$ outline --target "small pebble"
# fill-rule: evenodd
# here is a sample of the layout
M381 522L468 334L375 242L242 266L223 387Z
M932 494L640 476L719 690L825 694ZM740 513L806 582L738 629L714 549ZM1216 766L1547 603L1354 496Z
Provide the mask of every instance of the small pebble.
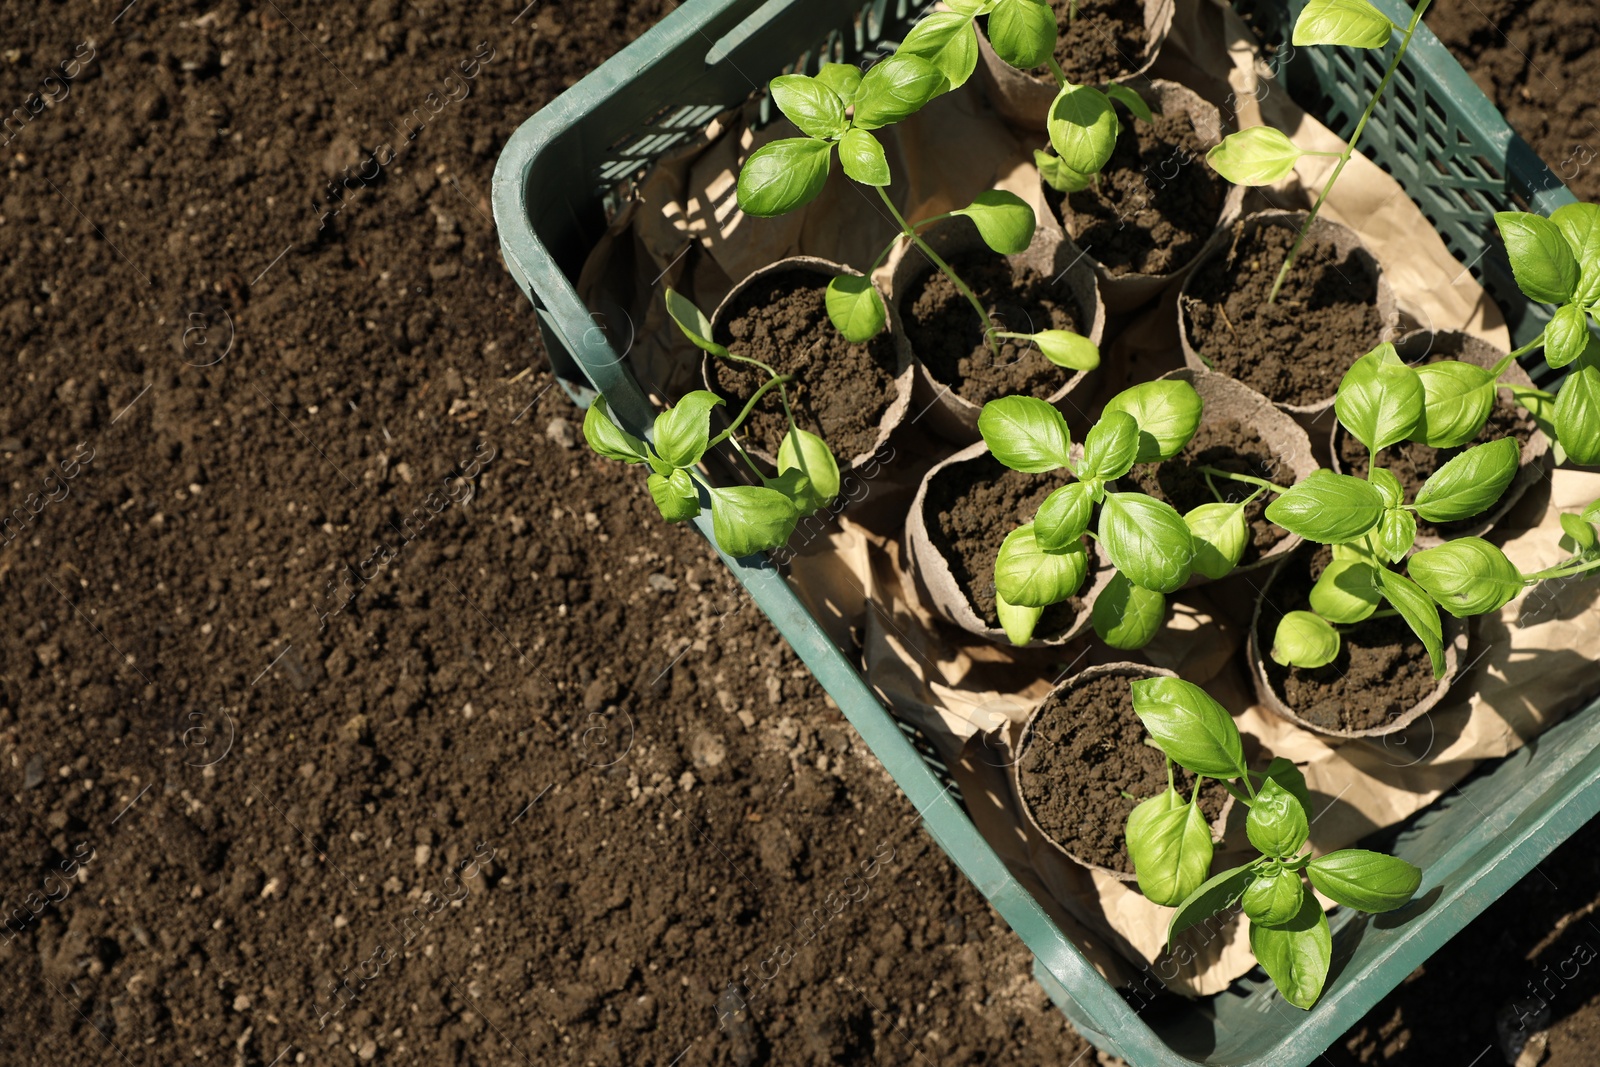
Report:
M576 444L570 422L562 418L554 418L547 423L544 433L545 438L552 443L564 449L569 450L573 449Z

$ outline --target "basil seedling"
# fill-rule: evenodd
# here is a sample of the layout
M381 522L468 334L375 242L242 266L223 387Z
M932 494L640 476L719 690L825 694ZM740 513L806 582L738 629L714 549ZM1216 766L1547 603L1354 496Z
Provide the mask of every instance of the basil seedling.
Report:
M1182 516L1169 504L1141 493L1112 491L1111 484L1138 463L1170 459L1183 449L1199 426L1203 401L1190 384L1176 380L1157 380L1132 387L1112 398L1076 453L1064 417L1053 405L1033 397L1015 396L988 402L979 417L979 430L995 458L1013 470L1040 474L1066 468L1076 479L1049 494L1032 521L1007 536L995 565L996 596L1001 623L1012 643L1027 644L1044 609L1078 593L1089 569L1084 537L1097 539L1118 572L1093 606L1090 619L1100 640L1120 649L1140 648L1152 639L1166 618L1166 595L1179 590L1197 567L1209 576L1221 576L1238 564L1248 537L1243 510L1253 497L1236 504L1206 504Z
M1000 331L976 293L920 235L920 229L951 216L970 218L987 246L1001 255L1019 254L1031 244L1037 223L1032 207L1014 194L1000 189L985 190L964 207L912 223L902 215L887 192L893 177L883 146L872 132L910 117L937 96L968 80L977 60L976 32L965 8L959 12L934 12L917 24L896 53L863 72L848 64L827 63L813 76L790 74L777 77L768 85L773 102L804 136L776 140L752 152L740 170L736 191L739 207L748 215L765 218L788 214L813 200L824 188L835 151L847 178L874 189L900 231L862 275L840 275L829 283L824 301L830 321L850 342L865 342L880 332L888 319L883 297L868 279L900 241L910 241L949 279L976 312L987 344L998 358L1000 338L1029 339L1055 364L1079 371L1099 366L1099 349L1086 339L1063 329L1025 335Z
M1361 135L1405 55L1430 0L1417 0L1408 25L1402 30L1367 0L1312 0L1302 9L1292 32L1293 46L1334 45L1365 49L1385 48L1394 33L1402 33L1398 46L1344 149L1340 152L1302 150L1279 130L1261 125L1229 134L1206 155L1209 163L1222 177L1238 185L1260 186L1273 184L1290 173L1302 156L1329 156L1337 160L1281 265L1267 300L1274 304L1309 231L1342 172L1354 154Z
M838 495L841 480L837 462L823 439L796 426L784 386L793 379L756 360L735 354L711 339L710 323L694 304L669 288L664 296L669 314L691 342L714 356L754 365L771 375L724 431L714 437L710 434L710 415L724 401L709 390L693 390L656 417L648 444L624 430L612 420L604 396L597 397L584 416L583 433L591 449L603 457L627 463L643 463L649 465L648 491L665 520L676 523L701 515L703 491L711 506L713 534L722 551L739 558L786 544L798 520L827 505ZM778 477L767 479L733 440L736 449L763 484L721 488L708 484L696 469L707 450L731 437L752 412L757 402L773 388L778 388L790 427L778 452Z
M1441 609L1459 618L1500 610L1525 587L1543 579L1583 573L1598 563L1591 547L1580 546L1571 559L1537 574L1523 574L1496 545L1478 537L1459 537L1411 556L1419 517L1435 524L1473 518L1494 506L1518 472L1522 449L1515 438L1507 437L1468 447L1435 471L1407 504L1398 478L1376 462L1379 450L1408 439L1449 448L1479 435L1492 408L1498 376L1511 364L1510 355L1491 371L1451 360L1413 368L1400 360L1392 345L1384 342L1356 361L1338 385L1334 411L1343 428L1368 448L1366 478L1318 470L1290 488L1208 467L1211 475L1243 481L1277 494L1264 513L1269 520L1311 542L1334 546L1333 558L1309 592L1310 610L1289 611L1280 620L1269 655L1281 665L1315 669L1333 662L1341 652L1343 627L1386 616L1401 616L1426 647L1435 678L1445 671ZM1391 568L1409 556L1405 576Z
M1558 446L1558 455L1588 466L1600 462L1600 341L1596 341L1591 322L1600 322L1600 205L1575 202L1559 208L1548 217L1522 212L1498 212L1495 217L1518 287L1533 301L1557 305L1556 311L1537 338L1510 354L1517 357L1542 345L1548 366L1568 370L1558 395L1524 387L1514 390L1517 398Z
M1168 790L1139 803L1129 815L1124 834L1141 891L1155 903L1175 908L1168 928L1168 945L1180 932L1238 904L1250 922L1249 938L1254 956L1289 1003L1308 1010L1322 993L1331 961L1331 935L1326 915L1304 881L1338 904L1367 912L1388 912L1408 904L1420 886L1422 871L1404 860L1370 851L1349 848L1314 858L1309 847L1311 802L1304 776L1292 762L1279 757L1252 777L1245 764L1242 739L1228 711L1198 686L1177 678L1157 677L1130 682L1134 709L1154 742L1168 757ZM1213 848L1209 829L1197 803L1203 779L1214 778L1249 809L1245 822L1248 840L1261 855L1249 862L1210 877ZM1173 788L1173 764L1196 774L1195 789L1187 801Z

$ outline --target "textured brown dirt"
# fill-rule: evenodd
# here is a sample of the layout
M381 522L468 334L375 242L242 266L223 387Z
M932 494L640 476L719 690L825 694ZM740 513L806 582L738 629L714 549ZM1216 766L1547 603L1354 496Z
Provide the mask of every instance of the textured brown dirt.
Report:
M1426 648L1402 619L1393 616L1368 620L1343 628L1340 652L1333 662L1319 668L1284 667L1271 659L1269 654L1280 619L1290 611L1309 610L1309 592L1332 556L1327 547L1306 545L1283 562L1266 594L1258 623L1258 636L1268 678L1283 701L1305 721L1327 729L1354 730L1381 728L1429 693L1436 686Z
M1195 270L1182 310L1187 318L1191 346L1216 370L1231 375L1276 402L1306 406L1331 398L1349 365L1381 340L1382 320L1376 308L1376 276L1352 256L1340 256L1331 244L1307 239L1275 303L1267 302L1274 280L1295 238L1293 228L1261 225L1246 235L1236 222L1233 241L1218 256Z
M251 2L99 4L73 2L0 11L5 107L22 101L86 39L97 57L7 144L0 201L1 466L6 500L29 520L0 547L6 614L0 629L0 901L11 924L0 938L0 1064L688 1064L1072 1061L1084 1048L1031 979L1028 955L919 827L912 808L695 534L661 524L639 473L584 451L575 413L545 372L530 309L499 261L487 196L496 155L517 124L669 10L670 3L492 4Z
M1006 395L1026 394L1048 399L1075 373L1050 363L1030 342L1000 339L998 356L984 341L983 327L974 308L944 273L932 269L900 296L902 316L913 352L927 366L931 376L977 406ZM986 308L993 323L1002 331L1029 334L1053 328L1082 332L1078 311L1064 282L1058 283L1030 268L1016 268L1000 255L985 250L948 257L948 262Z
M1136 120L1119 104L1118 113L1123 125L1111 158L1096 184L1063 198L1048 188L1046 194L1077 244L1091 254L1114 275L1134 273L1159 275L1176 272L1189 263L1216 229L1228 186L1203 162L1206 150L1187 115L1156 112L1151 123Z

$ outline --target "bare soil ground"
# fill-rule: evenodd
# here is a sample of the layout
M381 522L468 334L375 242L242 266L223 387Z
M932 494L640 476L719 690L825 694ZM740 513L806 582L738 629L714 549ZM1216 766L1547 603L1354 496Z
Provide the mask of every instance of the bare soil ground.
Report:
M494 161L511 129L671 9L670 0L444 5L440 0L0 3L2 141L0 470L4 475L0 640L0 1064L571 1064L1086 1063L1096 1059L1032 983L1027 952L921 829L911 806L699 539L660 524L638 477L583 450L573 411L549 379L524 301L499 263L487 197ZM1586 831L1497 908L1518 921L1476 926L1451 946L1488 973L1473 985L1432 964L1334 1052L1375 1062L1470 1063L1468 1030L1578 950L1595 897L1594 835ZM1577 1050L1598 988L1569 979L1549 1011ZM1470 55L1490 65L1504 50L1490 39ZM1564 99L1594 101L1592 78Z

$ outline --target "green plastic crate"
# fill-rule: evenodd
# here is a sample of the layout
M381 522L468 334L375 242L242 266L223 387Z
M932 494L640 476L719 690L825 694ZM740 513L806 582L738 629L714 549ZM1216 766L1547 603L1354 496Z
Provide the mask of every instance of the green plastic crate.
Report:
M1310 1013L1286 1005L1257 970L1220 995L1142 1015L1089 965L976 831L937 760L918 753L914 733L885 708L766 558L722 559L823 685L921 814L929 832L1035 954L1035 974L1076 1028L1098 1046L1134 1064L1304 1065L1600 809L1600 700L1590 704L1517 754L1487 766L1395 834L1392 850L1426 869L1420 899L1401 922L1338 910L1334 919L1335 966L1322 999ZM606 206L618 187L786 69L814 70L821 61L853 62L887 52L925 6L925 0L689 0L656 27L519 127L500 156L494 179L494 209L505 262L535 307L556 376L580 404L602 392L621 423L640 435L655 414L610 339L606 323L582 304L572 286L585 256L604 230ZM1492 211L1515 207L1547 213L1573 199L1424 27L1363 141L1363 150L1398 179L1507 312L1519 340L1541 329L1542 317L1516 293L1492 228ZM1346 136L1388 56L1343 49L1314 48L1296 51L1282 72L1297 100ZM1258 0L1250 13L1265 36L1281 34L1301 5ZM1395 0L1375 2L1402 25L1409 11ZM708 516L695 521L711 541Z

